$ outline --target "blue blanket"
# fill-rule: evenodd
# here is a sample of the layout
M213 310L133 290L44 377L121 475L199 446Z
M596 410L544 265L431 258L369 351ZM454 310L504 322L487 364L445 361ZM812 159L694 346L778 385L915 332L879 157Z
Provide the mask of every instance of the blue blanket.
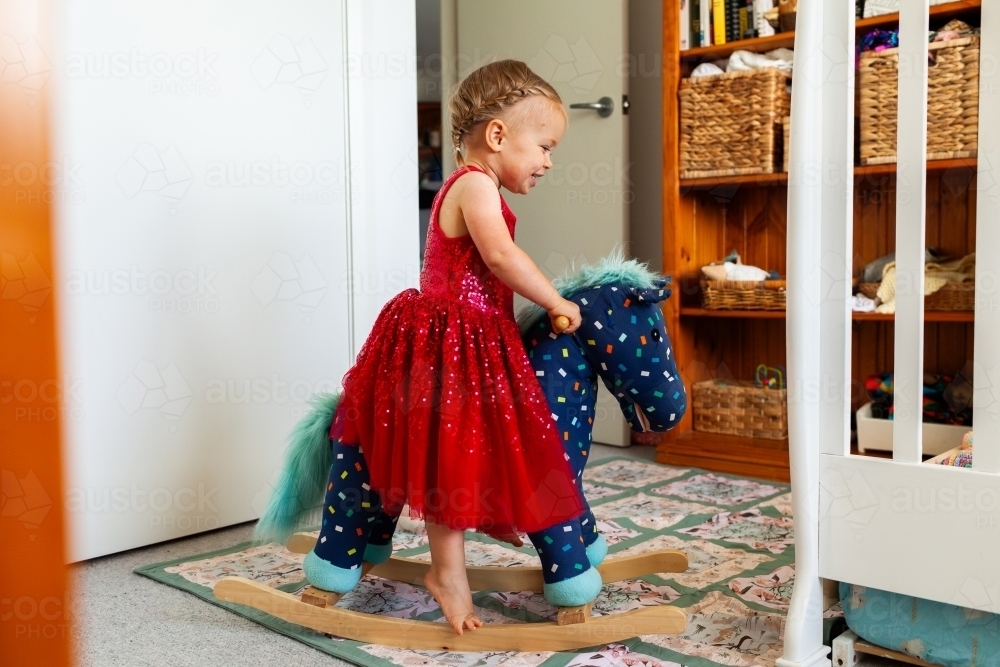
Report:
M855 585L841 583L839 593L847 625L860 637L873 644L910 655L930 663L953 667L1000 667L1000 615Z

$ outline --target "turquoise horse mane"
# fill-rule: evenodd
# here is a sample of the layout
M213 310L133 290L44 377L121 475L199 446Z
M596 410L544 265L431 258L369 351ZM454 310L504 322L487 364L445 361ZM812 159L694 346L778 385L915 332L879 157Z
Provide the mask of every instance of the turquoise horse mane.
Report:
M641 263L635 259L626 259L622 246L616 246L609 255L594 264L585 264L575 271L572 266L564 276L555 278L552 283L562 297L567 298L579 292L608 284L622 284L627 287L652 288L655 280L663 280L664 276L648 268L647 263ZM540 305L530 304L518 310L516 319L522 334L535 324L546 312Z

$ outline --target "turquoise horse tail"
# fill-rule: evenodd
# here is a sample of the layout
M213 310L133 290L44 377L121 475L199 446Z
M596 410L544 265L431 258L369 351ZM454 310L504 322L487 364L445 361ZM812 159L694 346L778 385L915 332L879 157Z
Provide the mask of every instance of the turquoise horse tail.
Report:
M279 480L272 492L266 509L255 528L253 538L256 543L277 542L282 543L311 518L323 498L332 461L329 433L341 394L318 394L311 399L311 410L295 427L291 434Z

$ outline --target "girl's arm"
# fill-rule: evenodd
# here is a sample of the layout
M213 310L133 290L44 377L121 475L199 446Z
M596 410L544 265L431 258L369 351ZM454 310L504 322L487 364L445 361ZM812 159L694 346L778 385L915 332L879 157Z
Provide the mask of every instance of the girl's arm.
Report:
M570 321L570 325L563 331L570 334L580 326L581 318L578 305L563 298L526 253L513 242L501 212L500 193L490 177L484 174L474 172L461 179L467 181L460 194L460 205L467 228L479 252L489 269L514 291L544 308L552 319L564 314Z

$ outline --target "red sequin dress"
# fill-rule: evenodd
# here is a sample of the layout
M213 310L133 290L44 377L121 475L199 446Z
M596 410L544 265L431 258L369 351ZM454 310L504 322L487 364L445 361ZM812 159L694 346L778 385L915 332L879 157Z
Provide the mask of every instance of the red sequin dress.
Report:
M471 169L482 171L472 165L456 170L442 186L432 205L419 290L408 288L385 303L353 366L343 378L344 393L330 434L345 443L361 443L373 488L380 493L385 510L394 515L408 502L411 517L425 517L457 529L473 529L494 534L537 531L581 515L584 505L545 397L529 361L513 313L513 291L486 267L470 235L447 238L437 223L441 202L452 184ZM501 196L502 213L513 239L516 219Z

